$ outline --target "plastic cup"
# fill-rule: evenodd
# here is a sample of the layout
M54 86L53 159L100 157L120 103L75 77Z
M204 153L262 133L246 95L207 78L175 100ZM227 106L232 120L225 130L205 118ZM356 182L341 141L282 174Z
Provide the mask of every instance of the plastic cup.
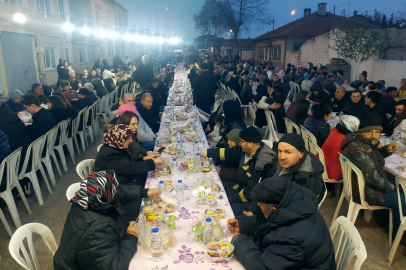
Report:
M202 243L203 241L203 230L204 230L203 226L194 226L193 229L194 236L194 240L195 242L199 242Z
M168 226L168 228L170 228L172 230L176 230L176 216L172 215L168 216L167 215L166 222Z

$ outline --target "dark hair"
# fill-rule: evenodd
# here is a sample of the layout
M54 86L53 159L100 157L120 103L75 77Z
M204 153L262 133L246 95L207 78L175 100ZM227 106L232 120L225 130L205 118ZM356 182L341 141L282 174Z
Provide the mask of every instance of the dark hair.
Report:
M56 96L50 96L49 95L48 100L52 105L52 108L50 109L65 108L66 108L66 106L60 97Z
M150 81L151 85L157 83L159 83L159 80L156 78L152 78Z
M336 75L332 73L328 75L328 79L336 78Z
M31 90L34 94L34 92L39 85L40 87L40 84L38 83L34 83L31 88Z
M282 91L280 89L281 87L276 86L273 90L271 94L271 97L275 99L279 99L281 95Z
M234 71L232 75L238 75L240 74L236 71Z
M139 118L138 115L131 111L125 111L119 118L116 123L116 125L120 124L129 125L133 117L136 117L139 122Z
M383 86L384 86L386 82L383 80L379 80L378 83L382 85Z
M23 101L22 99L22 104L27 106L31 106L33 104L36 106L40 106L40 102L37 96L32 94L30 95L28 95L24 96Z
M380 90L382 88L381 84L377 83L373 83L371 87L368 89L373 91L376 90Z
M314 66L311 68L316 71L314 72L317 72L317 68L318 67Z
M225 118L221 115L217 116L215 119L215 123L223 123L224 119Z
M90 92L87 88L81 88L80 90L79 88L78 94L81 95L85 95L86 97L90 97L91 93Z
M344 75L344 71L340 69L336 71L338 72L336 73L342 74L340 75Z
M405 108L400 115L396 118L395 123L395 127L397 127L405 118L406 120L406 100L402 99L398 101L397 100L395 107L398 106L402 105Z
M59 83L59 85L63 88L66 86L70 85L70 82L66 80L60 80Z
M317 104L313 105L311 111L312 111L312 115L318 119L323 119L325 115L327 115L331 113L332 112L332 108L330 104L322 103L324 104Z
M381 94L377 92L371 91L372 92L368 92L366 95L367 97L371 99L371 100L374 104L378 104L380 102L381 98Z
M394 91L398 91L399 90L395 87L389 87L384 91L388 94Z
M276 86L272 89L275 91L279 91L281 94L283 91L283 90L282 86Z
M308 100L304 99L299 99L301 100L298 100L296 109L293 115L291 120L298 125L303 125L306 118L307 118L309 109L310 107L310 103Z
M82 87L84 86L82 80L78 79L77 79L73 82L77 85L75 86L79 86L80 83Z
M363 75L366 79L367 77L367 73L368 72L364 71L359 75Z
M367 85L368 84L369 85L373 85L374 83L374 81L368 81Z
M311 94L309 92L305 90L300 90L302 91L299 91L296 97L297 102L298 101L304 99L306 99L307 96Z
M362 97L362 92L359 90L355 90L351 92L351 96L353 93L359 93Z
M290 67L291 67L291 63L288 63L287 66Z
M72 106L69 100L67 99L66 98L63 93L57 91L52 94L55 96L56 96L60 97L63 103L68 107L68 106L70 107Z

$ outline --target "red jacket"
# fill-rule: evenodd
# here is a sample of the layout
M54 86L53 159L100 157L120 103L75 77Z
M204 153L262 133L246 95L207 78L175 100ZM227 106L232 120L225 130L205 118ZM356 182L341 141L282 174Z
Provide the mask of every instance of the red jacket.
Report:
M323 145L322 148L325 158L325 164L328 176L331 179L337 180L342 180L342 172L338 153L342 153L342 150L340 149L340 145L345 136L346 135L339 133L336 127L330 133Z

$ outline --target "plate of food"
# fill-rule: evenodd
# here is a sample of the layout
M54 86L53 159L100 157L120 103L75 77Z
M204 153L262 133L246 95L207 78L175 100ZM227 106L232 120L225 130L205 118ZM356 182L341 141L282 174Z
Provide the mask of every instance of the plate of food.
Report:
M205 211L205 215L206 217L210 217L218 219L221 219L225 217L226 210L219 208L210 208Z
M212 262L216 262L215 263L224 261L226 262L230 261L233 256L234 247L233 244L227 242L219 241L217 242L212 242L207 244L206 246L206 250L208 255Z

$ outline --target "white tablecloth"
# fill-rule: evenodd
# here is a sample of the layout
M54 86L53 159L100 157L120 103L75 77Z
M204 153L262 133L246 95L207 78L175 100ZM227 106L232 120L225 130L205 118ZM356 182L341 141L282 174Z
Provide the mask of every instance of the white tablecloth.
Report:
M196 203L197 197L193 197L191 193L193 186L193 175L185 171L181 171L178 179L182 180L185 186L185 203L177 207L175 211L168 214L177 216L175 233L176 239L176 246L168 253L164 253L163 261L157 262L152 261L150 254L145 253L139 249L134 256L129 266L129 270L142 269L160 270L179 269L185 269L185 267L193 267L193 270L203 269L206 270L232 270L245 269L234 257L229 263L213 263L209 258L202 243L194 243L192 230L193 224L196 220L204 217L204 209L197 206ZM227 236L231 236L227 227L227 220L235 217L230 206L222 184L216 171L213 165L210 172L202 173L206 177L211 177L222 189L220 194L215 196L217 200L216 208L223 208L226 212L225 218L221 219L221 224ZM146 183L146 188L156 188L160 179L155 178L153 173L150 173ZM205 151L208 147L201 124L198 124L198 132L205 143L199 143L200 147L200 151ZM185 154L192 153L193 146L192 142L186 142L184 135L182 135L182 141L185 148ZM163 153L162 157L168 159L174 158L168 154ZM164 115L161 124L161 131L164 127ZM218 199L219 195L223 195L223 199ZM171 183L175 184L173 179ZM171 193L175 193L174 189Z
M404 171L398 168L398 166L406 166L406 158L404 158L395 153L385 159L385 170L392 174L396 176L401 176L406 178L406 171Z

